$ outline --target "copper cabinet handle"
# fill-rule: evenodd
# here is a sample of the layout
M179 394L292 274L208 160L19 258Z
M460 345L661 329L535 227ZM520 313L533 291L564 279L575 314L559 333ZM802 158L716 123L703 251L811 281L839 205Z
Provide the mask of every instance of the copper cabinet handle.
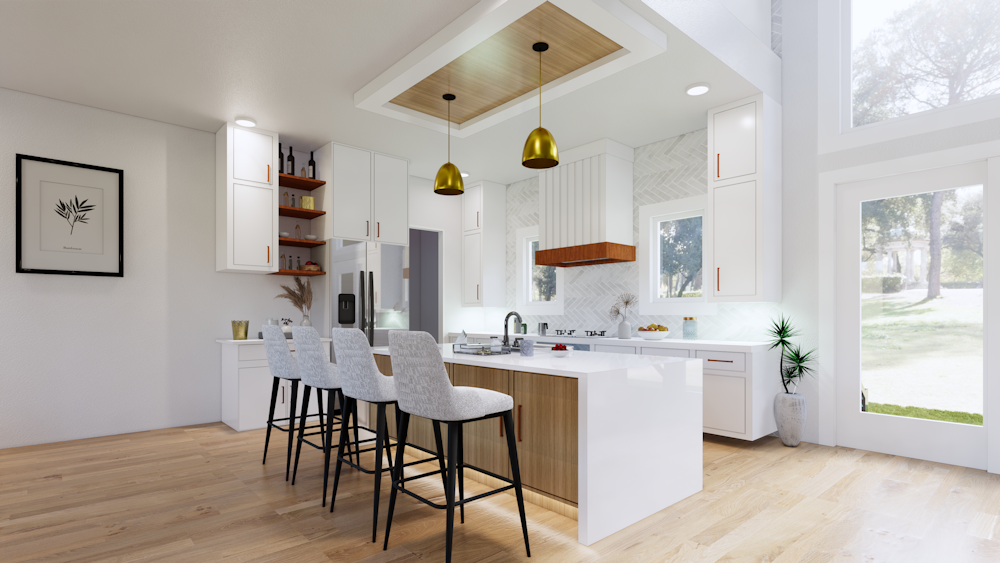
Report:
M720 156L718 152L717 154L717 178L721 177L720 176Z
M721 277L721 268L717 268L717 291L721 291L721 287L720 283Z
M707 359L707 361L712 362L729 363L733 363L733 361L731 360L723 360L711 359Z
M281 401L283 405L285 402L285 387L283 386L281 386L282 392L282 397Z
M271 247L267 246L267 263L270 264L270 248Z
M369 236L370 236L370 221L366 221L366 237Z
M520 442L522 441L521 430L521 415L522 405L518 405L518 417L517 415L518 420L517 437L517 441Z
M380 236L380 222L377 222L377 233L376 237L379 238Z
M504 419L505 418L501 417L499 418L500 424L500 437L504 437Z

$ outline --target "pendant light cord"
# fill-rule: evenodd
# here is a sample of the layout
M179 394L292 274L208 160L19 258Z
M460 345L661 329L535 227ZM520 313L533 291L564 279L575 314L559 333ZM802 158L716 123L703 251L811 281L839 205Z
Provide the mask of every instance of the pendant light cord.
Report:
M539 51L539 129L542 125L541 111L542 101L542 53L543 52Z
M448 162L450 162L450 101L449 99L448 104L447 116L448 115L447 129L448 143L447 141L448 151Z

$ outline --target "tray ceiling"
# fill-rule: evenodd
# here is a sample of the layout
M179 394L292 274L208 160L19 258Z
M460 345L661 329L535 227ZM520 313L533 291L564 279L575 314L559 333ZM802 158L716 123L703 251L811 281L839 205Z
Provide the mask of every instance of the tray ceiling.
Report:
M545 2L393 99L391 103L444 120L447 116L447 106L441 95L449 91L458 97L451 105L451 121L460 125L521 96L537 90L539 79L539 56L531 47L537 41L546 41L550 47L542 56L542 82L546 84L565 76L622 49L618 44L549 2Z

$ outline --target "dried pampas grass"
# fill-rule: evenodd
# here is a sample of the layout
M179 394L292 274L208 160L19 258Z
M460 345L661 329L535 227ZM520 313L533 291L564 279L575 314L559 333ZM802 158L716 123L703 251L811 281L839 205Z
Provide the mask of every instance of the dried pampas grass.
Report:
M286 299L304 315L308 315L312 305L313 294L311 287L311 282L307 279L304 284L298 275L293 278L295 289L282 285L281 287L286 292L276 296L275 299L282 298Z

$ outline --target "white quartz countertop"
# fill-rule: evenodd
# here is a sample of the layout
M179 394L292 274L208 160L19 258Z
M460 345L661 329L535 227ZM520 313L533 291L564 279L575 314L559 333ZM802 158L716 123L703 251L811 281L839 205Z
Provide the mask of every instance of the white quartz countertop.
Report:
M610 353L578 351L573 351L566 357L558 358L547 350L535 350L534 356L526 357L517 352L506 355L484 356L454 353L451 344L442 344L441 349L442 357L445 363L459 364L480 367L577 378L587 375L665 364L694 361L700 363L701 359L692 359L658 356L627 355ZM381 355L389 355L389 347L375 347L372 352Z
M640 337L634 337L630 339L620 339L616 337L571 337L552 333L542 336L535 333L521 334L510 333L511 342L516 338L525 338L537 341L561 343L569 345L573 344L641 347L695 349L718 351L730 351L757 352L766 350L771 347L769 343L752 341L738 341L683 339L680 335L674 336L669 335L661 341L647 340ZM477 338L502 337L503 331L495 332L483 332L467 333L468 337ZM455 332L448 336L458 336Z
M233 340L234 339L216 339L216 342L221 344L241 346L244 345L263 345L265 340L259 339ZM320 337L321 342L327 343L333 340L328 337L326 338ZM293 339L286 339L289 343L293 343Z

